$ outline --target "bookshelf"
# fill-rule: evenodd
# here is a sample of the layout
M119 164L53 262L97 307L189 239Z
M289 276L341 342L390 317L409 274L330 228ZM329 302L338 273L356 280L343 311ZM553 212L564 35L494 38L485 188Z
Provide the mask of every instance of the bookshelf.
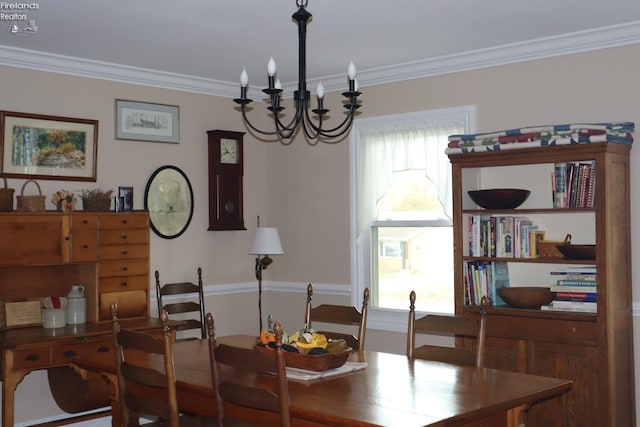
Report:
M595 310L587 311L518 309L507 306L490 307L487 314L486 365L490 367L574 380L573 388L566 398L532 405L527 415L527 425L594 427L604 426L635 427L634 369L632 320L629 164L630 145L614 143L594 143L573 145L540 147L449 155L452 164L454 224L455 313L471 317L479 316L479 308L469 299L465 271L470 263L507 262L510 286L554 286L557 278L551 273L570 267L596 267L597 301ZM596 260L575 260L529 256L513 256L507 252L475 252L470 249L471 242L469 222L473 216L488 218L526 217L544 233L544 239L562 241L566 234L572 234L572 244L596 244ZM591 201L572 204L568 198L559 202L555 192L555 175L558 163L591 165L590 178L596 182ZM523 188L531 191L529 198L516 210L487 210L480 208L469 198L467 191L488 188ZM566 414L564 418L554 420L549 414Z

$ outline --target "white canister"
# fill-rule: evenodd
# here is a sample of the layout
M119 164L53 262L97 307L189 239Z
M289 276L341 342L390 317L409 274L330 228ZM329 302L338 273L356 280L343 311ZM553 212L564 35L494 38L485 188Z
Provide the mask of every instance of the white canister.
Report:
M67 296L66 319L66 324L81 324L86 323L86 307L85 288L81 285L73 285Z
M65 309L42 309L42 327L47 329L66 327L65 316Z

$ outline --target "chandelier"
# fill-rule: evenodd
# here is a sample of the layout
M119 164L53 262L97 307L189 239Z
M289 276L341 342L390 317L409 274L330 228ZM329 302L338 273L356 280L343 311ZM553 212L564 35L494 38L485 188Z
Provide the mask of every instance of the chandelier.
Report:
M306 26L312 16L306 9L309 0L296 0L297 10L292 16L298 27L298 44L299 48L298 75L298 89L294 91L293 98L295 109L295 113L289 122L285 123L283 111L285 109L281 104L283 90L279 79L276 79L276 65L274 59L270 58L267 69L268 73L268 87L262 90L268 97L268 109L273 117L274 127L273 131L264 131L257 128L249 121L247 114L248 106L253 100L247 98L248 75L244 68L240 76L241 88L240 98L234 100L240 107L245 124L254 131L262 135L275 136L285 145L290 144L298 130L302 128L307 141L311 145L315 145L320 141L327 143L336 143L341 141L336 140L347 133L360 106L357 99L360 94L356 78L356 70L352 61L348 68L348 91L341 93L347 99L343 105L346 110L346 115L341 123L331 128L325 128L325 120L330 110L326 109L323 104L324 89L320 81L316 89L317 107L311 111L315 116L310 115L311 93L307 90L306 73Z

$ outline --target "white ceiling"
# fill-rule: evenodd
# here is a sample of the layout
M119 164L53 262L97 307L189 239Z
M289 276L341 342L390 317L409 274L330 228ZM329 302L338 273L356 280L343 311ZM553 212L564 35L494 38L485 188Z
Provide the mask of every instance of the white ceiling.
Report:
M3 14L23 13L37 22L37 33L10 35L9 26L15 22L22 29L29 21L0 19L0 64L158 85L231 96L236 95L239 75L245 65L254 90L266 85L266 64L270 55L276 59L279 77L286 86L297 82L297 28L290 16L297 9L294 0L42 0L35 3L19 0L17 4L36 4L36 10L0 10ZM356 64L360 86L535 58L640 42L640 0L310 0L307 8L314 16L308 28L307 76L310 84L321 77L328 90L346 86L346 68L351 60Z

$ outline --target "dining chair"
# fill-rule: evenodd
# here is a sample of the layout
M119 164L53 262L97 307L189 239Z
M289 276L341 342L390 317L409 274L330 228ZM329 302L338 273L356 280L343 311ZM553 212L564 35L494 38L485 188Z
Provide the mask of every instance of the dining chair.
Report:
M216 404L217 427L280 425L282 427L291 427L289 394L285 366L284 351L282 347L282 325L278 320L274 324L274 330L276 337L274 349L252 349L235 347L223 344L216 344L214 321L212 313L206 313L206 320L210 360L210 368ZM233 418L224 407L225 402L244 408L264 412L261 422L256 424ZM219 374L221 367L237 371L237 375L228 375L222 380ZM247 374L251 377L250 382L242 381L248 379Z
M312 307L313 285L308 283L307 292L307 298L305 314L305 324L307 328L312 328L312 322L357 326L357 335L334 331L315 331L323 334L329 339L344 339L348 346L356 350L360 350L364 349L367 319L367 313L369 298L369 288L365 288L363 295L363 303L360 312L354 306L348 306L328 304L323 304L316 307Z
M416 295L414 290L410 292L410 304L407 339L407 357L411 359L415 358L445 362L460 365L483 367L484 363L485 332L486 326L486 309L488 302L487 297L482 298L479 318L477 321L467 317L429 314L416 319L415 314L415 307ZM457 342L455 347L440 346L433 344L416 347L416 333L428 335L444 335L473 340L471 346L460 347Z
M169 325L167 313L163 311L161 315L163 331L161 340L145 333L122 329L118 317L118 307L116 303L110 303L112 318L113 336L115 348L117 383L123 418L127 427L139 425L139 416L158 418L149 426L161 426L180 427L171 344L174 333ZM159 355L163 361L162 371L138 365L135 360L147 360L149 355ZM149 397L149 392L143 395L137 394L136 390L153 390L153 397Z
M172 326L176 329L178 341L197 338L206 338L206 333L204 319L205 314L203 289L202 280L202 271L199 267L197 270L197 285L191 282L171 283L161 285L158 270L155 271L156 288L158 311L159 315L164 309L171 316ZM173 299L181 299L177 302L167 302L168 295ZM196 329L198 336L193 336Z

